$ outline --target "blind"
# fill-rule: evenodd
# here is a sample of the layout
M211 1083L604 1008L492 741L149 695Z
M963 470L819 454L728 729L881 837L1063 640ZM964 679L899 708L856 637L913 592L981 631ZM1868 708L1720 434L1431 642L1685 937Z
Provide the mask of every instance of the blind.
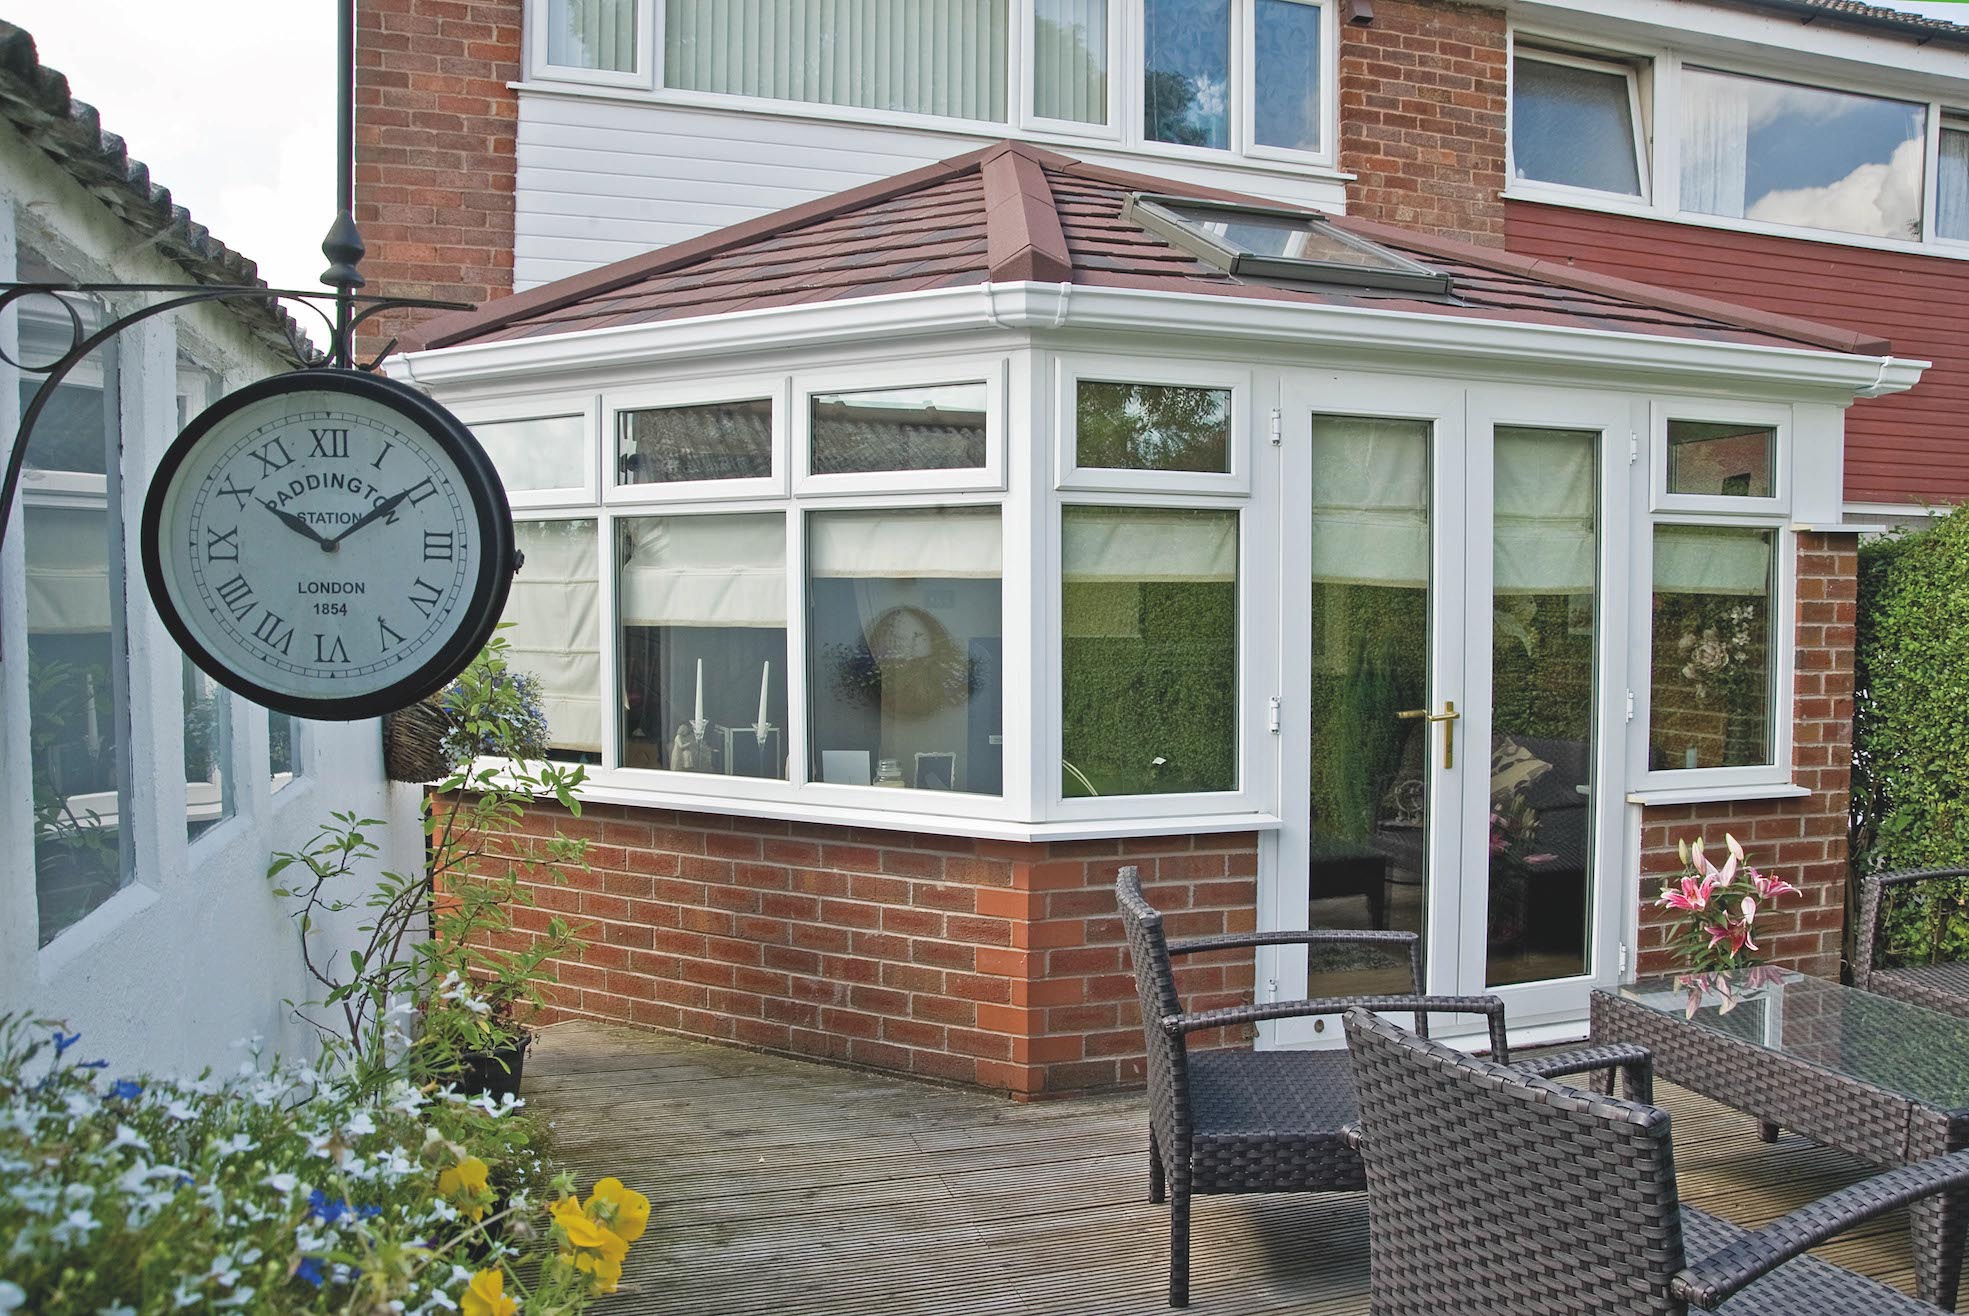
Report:
M538 678L552 747L599 753L601 737L600 665L598 648L600 583L597 570L594 520L572 521L521 522L514 527L518 544L525 555L525 564L513 580L503 620L514 624L500 632L508 641L513 666Z
M668 0L664 13L664 83L669 88L1001 122L1007 119L1007 0Z
M1654 532L1654 591L1669 594L1712 594L1769 597L1773 556L1773 533L1769 530L1688 525L1656 525Z
M636 70L636 12L639 0L548 0L547 63L561 67L632 73Z
M1314 417L1312 448L1312 575L1315 582L1423 589L1428 584L1430 482L1427 422L1334 416Z
M1146 508L1068 508L1062 518L1062 579L1069 584L1107 581L1138 582L1235 582L1237 565L1237 517L1236 513Z
M775 514L648 518L625 523L626 548L618 607L623 626L783 628L786 623L785 518Z
M930 578L997 579L1002 573L1000 522L996 509L926 509L819 513L810 520L809 571L815 578L925 579Z
M1096 124L1107 123L1108 97L1107 69L1108 11L1107 0L1036 0L1034 39L1034 113L1041 118Z
M25 560L27 625L31 634L107 634L111 629L112 609L105 512L100 509L24 507L26 546Z
M1542 596L1594 594L1597 575L1597 432L1501 428L1495 432L1494 503L1494 593Z

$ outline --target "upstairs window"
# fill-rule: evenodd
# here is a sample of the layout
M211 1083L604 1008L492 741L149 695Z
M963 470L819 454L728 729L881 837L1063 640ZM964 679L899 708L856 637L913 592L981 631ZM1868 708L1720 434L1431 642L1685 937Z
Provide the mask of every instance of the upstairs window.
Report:
M544 19L539 59L546 65L567 70L578 70L606 81L634 79L638 73L639 35L646 22L646 0L547 0L538 12Z
M1033 114L1038 119L1104 126L1109 120L1108 63L1109 22L1107 0L1034 0L1033 55Z
M1145 0L1143 36L1142 133L1145 141L1225 151L1237 145L1318 154L1327 149L1323 109L1326 7L1322 0L1251 0L1241 23L1232 0Z
M1548 52L1523 51L1514 59L1510 129L1511 168L1515 179L1638 197L1645 193L1645 162L1636 72L1631 66Z
M1936 211L1936 236L1956 241L1969 241L1969 122L1944 123L1940 133Z

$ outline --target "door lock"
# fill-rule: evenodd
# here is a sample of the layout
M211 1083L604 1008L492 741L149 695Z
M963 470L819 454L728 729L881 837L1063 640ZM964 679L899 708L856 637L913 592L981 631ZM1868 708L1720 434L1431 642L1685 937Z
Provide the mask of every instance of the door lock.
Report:
M1453 701L1445 700L1444 711L1440 713L1431 713L1427 708L1398 711L1395 716L1402 720L1424 720L1431 723L1443 723L1444 733L1443 768L1448 769L1454 766L1454 725L1460 716Z

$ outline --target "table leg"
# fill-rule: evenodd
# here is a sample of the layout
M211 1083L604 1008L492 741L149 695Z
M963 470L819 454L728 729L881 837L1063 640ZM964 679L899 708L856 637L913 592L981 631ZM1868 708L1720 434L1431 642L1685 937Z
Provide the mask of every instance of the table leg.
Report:
M1911 1206L1911 1239L1916 1270L1918 1296L1949 1312L1955 1310L1964 1251L1964 1226L1969 1220L1969 1194L1949 1193L1928 1198Z
M1766 1144L1773 1144L1777 1142L1781 1134L1780 1124L1768 1121L1759 1121L1759 1139Z

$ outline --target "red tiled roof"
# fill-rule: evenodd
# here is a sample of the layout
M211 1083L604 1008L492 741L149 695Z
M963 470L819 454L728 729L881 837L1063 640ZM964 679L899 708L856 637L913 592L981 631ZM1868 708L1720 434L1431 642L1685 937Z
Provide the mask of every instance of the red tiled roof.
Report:
M1702 340L1886 353L1888 344L1861 334L1573 269L1568 266L1341 216L1331 222L1452 276L1448 302L1366 290L1335 290L1231 276L1122 217L1129 195L1145 191L1273 206L1277 203L1091 165L1023 144L1007 142L503 298L482 309L427 321L409 348L491 342L777 306L1025 280L1411 312L1420 315L1521 322Z

